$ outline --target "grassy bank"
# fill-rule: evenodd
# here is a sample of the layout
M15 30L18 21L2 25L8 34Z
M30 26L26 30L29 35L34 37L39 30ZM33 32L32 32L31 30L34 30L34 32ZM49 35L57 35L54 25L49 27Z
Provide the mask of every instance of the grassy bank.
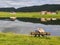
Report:
M41 15L40 12L16 12L16 14L12 14L9 12L0 12L0 17L6 17L4 18L15 16L16 17L20 17L18 18L23 17L27 18L25 17L32 18L60 18L60 13L59 13L55 15L50 15L52 14L48 15L50 14L45 15Z
M56 36L44 37L36 37L25 35L16 34L10 33L0 33L0 45L60 45L60 37Z

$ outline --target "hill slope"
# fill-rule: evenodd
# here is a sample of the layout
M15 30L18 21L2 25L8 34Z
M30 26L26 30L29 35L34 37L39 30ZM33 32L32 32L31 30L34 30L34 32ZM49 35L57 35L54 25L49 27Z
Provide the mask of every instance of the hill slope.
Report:
M16 11L28 12L36 12L45 11L43 10L48 11L55 11L60 10L60 5L54 4L49 4L51 5L47 4L46 5L36 6L26 7L18 8Z
M6 7L8 8L0 8L0 11L7 12L15 11L15 8L11 7Z
M47 11L55 11L60 10L60 5L58 4L46 4L44 5L36 6L24 7L16 9L12 7L8 8L0 8L0 11L10 12L14 11L19 12L39 12L44 10Z

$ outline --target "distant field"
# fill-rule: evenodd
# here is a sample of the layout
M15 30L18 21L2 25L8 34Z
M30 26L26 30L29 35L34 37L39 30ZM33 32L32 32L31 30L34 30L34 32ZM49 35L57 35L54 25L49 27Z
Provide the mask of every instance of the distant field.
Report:
M35 18L60 18L60 11L59 13L55 15L50 15L52 14L48 15L49 14L45 15L41 15L40 12L16 12L16 14L12 14L9 12L0 12L0 17L6 17L4 18L9 17L13 17L11 16L20 17L18 18L22 17Z
M60 37L59 36L55 36L43 37L36 37L25 35L16 34L10 33L0 33L0 45L60 45Z

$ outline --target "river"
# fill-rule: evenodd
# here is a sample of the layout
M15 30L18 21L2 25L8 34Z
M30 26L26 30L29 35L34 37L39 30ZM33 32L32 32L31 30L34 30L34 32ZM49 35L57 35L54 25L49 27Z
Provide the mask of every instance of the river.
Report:
M14 21L4 20L0 20L0 32L5 32L3 33L10 32L22 34L30 34L30 32L35 31L38 27L42 27L46 32L51 32L51 35L54 36L60 36L60 25L46 25L38 23L25 22L16 20Z

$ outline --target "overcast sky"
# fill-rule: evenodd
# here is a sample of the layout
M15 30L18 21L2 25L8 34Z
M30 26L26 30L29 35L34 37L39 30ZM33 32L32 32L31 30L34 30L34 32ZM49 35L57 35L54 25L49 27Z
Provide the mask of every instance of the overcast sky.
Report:
M27 6L39 5L48 4L60 4L60 0L0 0L0 7L15 7L15 8Z

